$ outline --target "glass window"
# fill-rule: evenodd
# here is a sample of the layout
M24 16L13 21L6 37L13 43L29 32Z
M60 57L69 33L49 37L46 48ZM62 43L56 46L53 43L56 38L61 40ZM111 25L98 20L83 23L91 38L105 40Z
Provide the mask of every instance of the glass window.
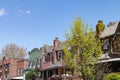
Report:
M53 65L54 63L54 54L52 52L51 57L51 61Z
M23 69L21 67L21 75L23 75Z
M59 51L57 53L57 58L59 61L62 57L62 53L63 52Z
M105 50L109 49L109 40L107 38L104 42L103 49Z
M45 58L45 62L47 62L47 56L46 54L44 60Z
M21 71L19 67L18 70L18 77L21 73Z

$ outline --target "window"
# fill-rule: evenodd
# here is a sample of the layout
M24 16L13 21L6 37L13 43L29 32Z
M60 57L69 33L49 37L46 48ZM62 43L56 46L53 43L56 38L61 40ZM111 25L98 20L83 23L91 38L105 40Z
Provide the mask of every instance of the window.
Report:
M52 52L51 57L51 61L53 65L54 63L54 54Z
M21 75L23 75L23 69L21 67Z
M22 69L18 68L18 77L21 73L21 70Z
M57 58L59 61L62 57L62 51L58 51L57 54Z
M17 72L18 76L23 75L23 68L18 68L18 74Z
M49 54L45 54L43 59L45 63L46 62L49 62L50 61L49 56Z
M104 41L103 50L108 50L109 48L109 40L107 39Z
M43 61L47 62L47 55L45 55L44 58L45 60Z
M11 63L7 64L7 68L10 69L10 64Z

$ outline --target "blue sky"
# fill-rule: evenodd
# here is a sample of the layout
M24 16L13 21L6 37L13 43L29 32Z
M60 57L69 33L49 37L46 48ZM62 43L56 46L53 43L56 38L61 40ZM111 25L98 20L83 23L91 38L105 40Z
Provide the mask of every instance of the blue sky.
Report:
M104 23L107 24L112 21L119 21L120 19L120 0L0 0L0 50L7 44L12 43L16 43L16 44L25 48L27 48L28 51L36 47L39 48L43 46L45 44L52 44L55 37L58 36L61 41L65 40L64 37L64 29L69 30L69 27L73 22L76 17L77 16L81 17L84 21L84 22L89 24L89 27L95 28L95 26L98 20L103 20Z

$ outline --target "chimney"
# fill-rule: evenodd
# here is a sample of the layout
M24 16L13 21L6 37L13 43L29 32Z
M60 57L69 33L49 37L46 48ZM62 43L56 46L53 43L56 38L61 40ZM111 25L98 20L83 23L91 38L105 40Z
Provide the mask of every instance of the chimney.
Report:
M56 37L53 43L54 47L54 63L58 62L57 61L56 50L58 46L60 43L59 39L57 38L59 37Z
M104 25L102 20L99 20L96 26L96 36L98 36L98 38L101 33L101 31L102 33L105 27L105 25Z
M59 37L56 37L53 43L54 45L54 49L55 51L57 47L60 43L59 39L57 38Z

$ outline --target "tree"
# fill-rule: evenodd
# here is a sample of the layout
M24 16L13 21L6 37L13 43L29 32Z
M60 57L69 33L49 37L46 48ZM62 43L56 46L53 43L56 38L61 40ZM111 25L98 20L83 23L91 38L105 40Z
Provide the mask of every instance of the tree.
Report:
M34 80L39 77L39 68L36 67L36 68L32 70L26 74L26 80Z
M64 57L63 61L66 66L72 68L74 68L75 72L74 75L77 76L75 75L79 75L81 74L84 80L94 80L95 78L95 65L96 65L98 60L99 60L100 55L102 54L100 41L97 39L95 37L94 33L91 28L89 29L88 30L88 25L83 22L78 16L75 20L73 25L71 25L70 30L70 32L66 32L65 30L65 33L66 43L63 48L65 54Z
M105 78L105 80L120 80L120 74L116 73L112 73L108 74Z
M10 58L24 58L26 55L27 53L25 48L24 50L24 48L17 45L13 43L11 44L7 44L2 50L2 55L7 57Z

